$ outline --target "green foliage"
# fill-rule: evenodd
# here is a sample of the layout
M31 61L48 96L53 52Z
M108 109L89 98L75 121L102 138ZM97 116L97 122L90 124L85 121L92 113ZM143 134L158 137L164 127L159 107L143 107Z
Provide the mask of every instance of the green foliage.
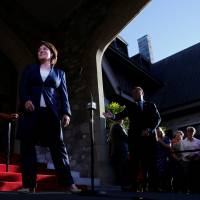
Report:
M110 104L106 105L105 110L107 112L109 111L113 113L114 114L116 114L123 111L125 108L125 106L121 106L119 103L115 102L111 102ZM112 120L106 119L106 128L109 129L110 129L110 128L114 122ZM129 125L129 120L130 119L126 118L125 117L123 125L125 129L128 129Z
M111 103L107 105L105 109L107 110L105 111L109 111L113 113L114 114L116 114L124 110L125 106L121 106L119 103L115 102L111 102Z

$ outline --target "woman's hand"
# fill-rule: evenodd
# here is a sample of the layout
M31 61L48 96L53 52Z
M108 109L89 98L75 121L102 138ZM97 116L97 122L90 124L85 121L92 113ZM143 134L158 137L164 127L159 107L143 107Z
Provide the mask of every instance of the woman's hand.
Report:
M33 101L27 100L29 101L26 101L25 105L25 109L29 112L31 112L35 110L35 108L32 102Z
M10 120L14 121L20 116L16 113L9 114L5 113L0 113L0 119Z
M68 126L70 122L70 117L67 115L63 115L62 122L64 128Z
M17 113L12 113L9 115L9 119L14 121L15 120L20 117L19 116Z

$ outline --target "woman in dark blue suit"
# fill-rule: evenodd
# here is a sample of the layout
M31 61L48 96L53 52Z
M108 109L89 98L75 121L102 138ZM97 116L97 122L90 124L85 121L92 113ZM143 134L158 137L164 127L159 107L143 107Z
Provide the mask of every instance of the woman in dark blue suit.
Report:
M20 96L20 103L23 114L21 116L19 120L18 138L20 139L21 144L22 168L23 189L18 190L22 192L30 192L35 190L36 186L36 178L37 174L36 164L37 160L35 148L37 144L48 146L50 150L57 175L59 183L66 186L66 190L73 192L81 192L76 186L71 175L66 148L63 139L63 135L61 125L65 127L69 126L71 113L69 104L65 73L61 70L54 67L57 60L57 51L53 44L45 41L42 41L39 46L37 53L39 64L32 64L27 66L24 71L21 78L19 94Z

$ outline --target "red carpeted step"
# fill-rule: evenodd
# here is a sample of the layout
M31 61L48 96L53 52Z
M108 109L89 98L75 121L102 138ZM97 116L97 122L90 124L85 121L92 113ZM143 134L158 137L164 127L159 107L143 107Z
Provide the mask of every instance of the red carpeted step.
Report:
M63 187L62 187L59 185L54 181L47 182L42 180L43 181L38 181L37 183L37 187L36 191L64 191L67 189ZM8 181L0 181L0 191L15 191L21 188L22 188L22 182L20 181L16 181L12 182Z
M11 172L0 172L0 181L3 181L8 182L6 181L13 182L17 182L22 180L21 173Z
M18 165L19 164L13 165L15 164L10 164L9 167L8 172L6 172L6 164L0 164L0 191L15 191L21 188L22 186L22 182L21 169L20 164ZM46 169L46 164L40 163L38 165L37 186L37 190L35 191L65 191L66 189L65 187L61 187L57 182L57 179L55 175L55 170ZM83 185L84 186L78 186L84 190L87 190L87 187Z
M21 172L21 167L18 165L12 165L12 164L8 166L8 171L11 172ZM6 172L6 164L0 164L0 172Z
M20 173L2 172L4 173L0 173L0 191L13 191L17 190L22 187L21 176L21 174ZM38 175L37 178L37 191L51 191L51 190L55 191L62 190L58 184L57 183L56 176L54 175Z
M46 183L42 182L38 182L37 185L37 187L36 192L47 191L65 191L66 189L66 187L62 187L58 184L55 182L50 182ZM21 188L22 188L22 182L6 182L8 181L2 182L0 180L0 191L16 191ZM85 186L77 186L80 188L85 191L86 189L87 191L87 187Z
M49 175L53 175L55 174L55 170L50 169L46 169L46 165L45 164L41 164L39 163L37 167L37 169L38 173L43 174ZM8 166L8 172L21 172L21 167L19 165L15 165L11 164ZM0 164L0 172L6 172L6 164Z
M56 183L57 181L57 179L55 175L44 175L38 174L37 177L37 182L40 183L38 182L43 183Z
M21 173L9 172L1 172L0 175L0 181L8 181L12 182L17 181L22 181L22 178ZM48 175L38 174L37 177L37 181L40 182L56 182L57 180L55 175Z
M1 182L0 180L0 191L15 191L21 188L22 186L22 182L5 182L7 181Z

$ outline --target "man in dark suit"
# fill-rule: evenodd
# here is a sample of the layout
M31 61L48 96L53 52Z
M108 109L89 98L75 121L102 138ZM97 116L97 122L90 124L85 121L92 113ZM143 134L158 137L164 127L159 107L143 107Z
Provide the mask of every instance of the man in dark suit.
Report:
M139 172L143 171L142 172L144 180L144 184L148 184L148 189L154 191L157 189L156 178L157 178L156 171L156 139L155 130L159 125L161 120L160 115L154 103L150 102L144 100L144 93L142 87L134 87L132 91L133 102L127 105L125 109L122 112L115 115L109 112L103 114L105 117L110 119L117 120L122 119L128 117L130 121L128 135L128 142L129 150L131 161L131 169L133 174L132 186L135 191L137 188L137 180Z

